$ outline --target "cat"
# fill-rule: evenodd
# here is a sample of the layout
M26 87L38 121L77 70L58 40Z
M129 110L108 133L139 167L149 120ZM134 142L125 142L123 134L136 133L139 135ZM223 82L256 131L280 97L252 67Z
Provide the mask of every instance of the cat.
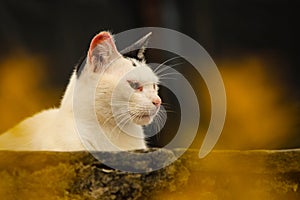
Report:
M143 44L141 49L138 52L138 57L143 59L137 59L123 56L117 49L114 40L113 36L110 32L103 31L98 34L91 40L87 54L83 62L73 72L59 108L46 110L26 119L13 128L0 135L0 150L37 151L71 151L92 150L115 151L124 151L138 149L146 149L147 146L144 134L143 126L150 124L159 111L161 103L161 99L158 94L158 88L159 78L154 72L145 62L143 57L144 45L148 40L150 33L134 44Z

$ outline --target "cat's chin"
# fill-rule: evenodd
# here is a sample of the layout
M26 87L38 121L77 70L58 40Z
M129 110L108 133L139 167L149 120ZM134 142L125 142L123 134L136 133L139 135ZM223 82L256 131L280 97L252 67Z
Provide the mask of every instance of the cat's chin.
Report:
M133 119L133 122L138 125L145 126L143 125L147 125L151 123L153 119L153 116L148 115L144 115Z

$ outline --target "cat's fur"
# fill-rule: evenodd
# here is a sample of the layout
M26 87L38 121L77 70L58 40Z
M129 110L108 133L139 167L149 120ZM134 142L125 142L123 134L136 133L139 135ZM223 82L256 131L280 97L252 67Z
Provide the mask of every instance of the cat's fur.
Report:
M145 149L146 145L142 126L151 123L154 117L158 112L161 101L157 93L157 89L158 78L150 68L143 62L130 58L125 58L118 52L111 34L107 32L101 32L92 39L83 68L74 72L71 78L59 108L42 111L32 117L26 119L16 126L0 136L0 150L43 150L58 151L97 150L105 150L109 151L120 150ZM109 140L113 145L107 144ZM102 138L105 137L110 140Z

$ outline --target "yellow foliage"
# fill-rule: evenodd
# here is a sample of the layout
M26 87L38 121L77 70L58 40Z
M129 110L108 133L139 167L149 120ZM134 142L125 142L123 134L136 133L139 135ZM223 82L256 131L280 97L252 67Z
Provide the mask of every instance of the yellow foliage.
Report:
M0 108L1 112L0 119L0 133L13 126L21 120L29 116L58 102L57 95L53 90L45 88L46 73L44 60L39 57L34 56L24 53L17 53L9 56L5 59L0 61Z
M277 148L286 144L288 139L294 134L293 130L296 126L296 117L295 106L284 92L284 84L281 84L276 77L277 76L272 69L272 65L265 59L255 56L250 56L235 60L224 60L220 62L220 67L226 90L227 96L227 114L225 126L218 145L224 148L236 148L240 149L263 148Z

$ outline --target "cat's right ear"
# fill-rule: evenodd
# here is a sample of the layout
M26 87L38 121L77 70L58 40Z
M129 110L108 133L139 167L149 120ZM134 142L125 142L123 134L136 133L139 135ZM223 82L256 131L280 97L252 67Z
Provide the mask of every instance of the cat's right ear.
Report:
M105 67L112 62L116 58L121 56L117 49L112 35L108 32L101 32L95 36L92 40L88 51L87 60L88 65L92 68L93 72L100 72Z

